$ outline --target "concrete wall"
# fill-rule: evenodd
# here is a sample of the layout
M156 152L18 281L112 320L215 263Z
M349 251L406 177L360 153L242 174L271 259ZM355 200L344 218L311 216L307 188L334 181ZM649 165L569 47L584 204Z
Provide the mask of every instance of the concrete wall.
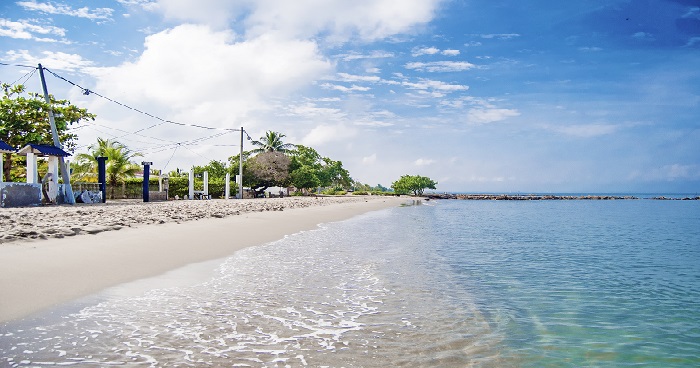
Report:
M12 207L35 206L41 205L42 199L41 184L25 183L4 182L0 184L0 207Z

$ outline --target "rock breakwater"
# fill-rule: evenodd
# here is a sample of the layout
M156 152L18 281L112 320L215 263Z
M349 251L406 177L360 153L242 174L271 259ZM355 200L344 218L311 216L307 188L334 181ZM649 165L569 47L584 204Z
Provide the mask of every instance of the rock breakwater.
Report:
M623 196L609 195L583 195L579 196L569 195L545 195L525 194L527 195L513 194L429 194L423 196L429 199L448 199L471 200L512 200L519 201L546 200L639 200L640 197L628 195ZM700 196L676 198L677 197L662 197L640 198L642 199L665 200L700 200Z

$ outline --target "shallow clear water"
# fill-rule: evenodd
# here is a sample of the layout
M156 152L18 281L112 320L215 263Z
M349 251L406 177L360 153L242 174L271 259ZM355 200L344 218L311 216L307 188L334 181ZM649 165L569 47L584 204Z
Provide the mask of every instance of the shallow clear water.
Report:
M556 201L528 202L484 201L436 201L366 214L347 221L325 225L318 230L296 234L274 243L247 249L226 260L206 282L157 289L128 296L109 296L104 301L56 318L0 326L0 366L82 365L165 366L311 366L377 367L381 366L572 367L648 366L669 367L700 367L700 204L696 201L637 201Z

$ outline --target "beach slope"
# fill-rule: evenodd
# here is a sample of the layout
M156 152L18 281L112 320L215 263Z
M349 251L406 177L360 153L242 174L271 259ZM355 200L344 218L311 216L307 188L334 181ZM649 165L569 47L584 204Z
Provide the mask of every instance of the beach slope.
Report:
M121 229L117 231L102 231L91 234L33 240L16 240L0 244L0 255L3 265L0 270L0 322L16 320L122 283L159 275L186 265L226 257L243 248L280 239L286 235L316 228L318 224L343 220L365 212L397 206L406 199L387 197L359 197L354 198L322 199L294 198L260 200L180 201L174 204L130 204L88 207L60 207L41 209L43 216L60 216L67 211L75 217L66 216L76 222L82 218L74 213L82 213L84 222L100 222L103 229ZM148 216L160 216L158 208L163 212L181 213L186 219L177 216L178 221L168 221L169 215L164 220L150 221ZM36 209L18 210L3 212L23 219L26 232L28 213L36 215ZM133 222L110 228L109 224L124 223L120 217L127 213ZM212 215L211 210L218 207L226 208L226 215ZM206 215L197 214L202 211L209 211ZM68 223L61 228L71 228ZM99 213L99 221L93 218Z

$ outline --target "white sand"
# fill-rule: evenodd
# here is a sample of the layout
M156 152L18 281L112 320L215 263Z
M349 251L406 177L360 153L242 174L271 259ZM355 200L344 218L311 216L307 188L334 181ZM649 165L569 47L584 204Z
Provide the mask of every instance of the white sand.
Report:
M0 322L19 319L53 306L101 291L108 287L143 278L155 276L189 264L225 257L244 247L270 242L296 232L315 228L320 223L338 221L369 211L396 206L406 201L400 198L347 196L339 198L300 198L236 200L186 201L151 203L132 202L117 204L11 209L0 209L0 230L2 235L0 247Z

